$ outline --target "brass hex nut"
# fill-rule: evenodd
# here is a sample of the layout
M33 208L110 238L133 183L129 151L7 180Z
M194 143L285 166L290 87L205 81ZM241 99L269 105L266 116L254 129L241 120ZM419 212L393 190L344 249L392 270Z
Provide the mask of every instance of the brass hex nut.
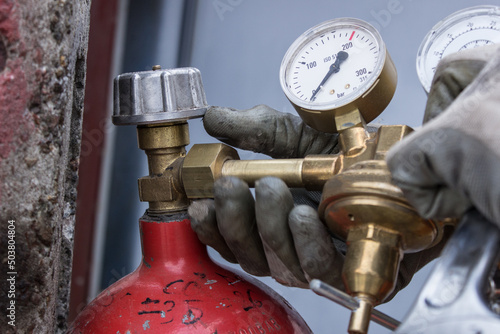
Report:
M173 185L172 187L171 175L163 175L159 176L147 176L143 177L138 180L139 194L140 200L143 202L158 202L171 201L175 198L172 192Z
M409 134L414 130L410 127L405 125L390 125L386 126L383 126L379 128L377 136L377 143L375 157L376 160L385 160L385 157L390 148Z
M188 198L213 198L213 187L215 180L221 176L222 167L225 161L230 160L239 160L238 152L233 148L224 144L219 143L217 144L198 144L194 145L185 157L182 169L182 179L185 191Z

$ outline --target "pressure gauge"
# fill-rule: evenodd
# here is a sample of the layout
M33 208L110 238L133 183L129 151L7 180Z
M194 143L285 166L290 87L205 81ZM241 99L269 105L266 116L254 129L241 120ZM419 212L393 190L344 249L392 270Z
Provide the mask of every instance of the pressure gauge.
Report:
M436 68L440 60L446 55L463 50L500 42L500 7L496 6L478 6L465 9L454 13L437 23L425 37L419 48L417 55L417 73L424 89L429 92Z
M285 94L305 122L312 127L323 132L336 132L334 117L342 113L358 109L366 122L371 121L381 113L391 100L395 90L397 78L395 67L377 30L369 24L361 20L352 18L340 18L324 22L306 31L290 46L283 59L280 70L280 83Z

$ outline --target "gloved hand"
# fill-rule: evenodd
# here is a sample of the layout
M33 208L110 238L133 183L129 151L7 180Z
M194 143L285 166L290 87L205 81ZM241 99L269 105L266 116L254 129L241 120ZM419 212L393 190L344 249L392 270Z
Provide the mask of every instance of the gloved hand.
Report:
M387 162L395 183L402 188L408 200L423 217L438 219L449 217L459 217L469 208L474 207L490 220L500 225L500 45L492 45L454 54L442 60L437 68L427 102L425 120L429 122L393 147L387 155Z
M253 275L262 276L270 275L284 285L307 287L308 277L318 278L336 286L341 286L340 273L344 257L337 250L325 226L319 221L316 210L306 205L294 207L294 200L290 191L283 181L276 178L268 177L258 181L255 186L255 201L247 184L236 178L221 178L214 183L214 200L201 200L193 203L188 211L192 219L192 226L201 241L217 250L226 260L239 263L244 270ZM337 148L337 135L318 132L307 126L296 116L279 112L264 105L260 105L248 110L240 111L228 108L211 107L203 118L205 128L210 135L230 145L260 153L264 153L275 158L297 158L312 154L326 154L335 153Z
M257 181L254 200L245 182L235 178L223 178L216 181L214 188L214 200L201 200L193 203L188 211L192 219L192 226L201 241L217 250L227 260L239 263L245 271L258 276L270 275L282 284L307 288L307 281L316 278L340 289L344 289L341 277L341 273L346 245L342 242L332 237L317 216L316 208L308 205L298 205L294 207L294 203L304 203L317 206L321 196L318 192L311 192L292 190L294 196L280 179L268 177ZM234 109L215 107L208 110L204 118L204 126L208 133L226 143L240 148L267 154L275 158L300 158L310 154L330 154L337 153L337 135L317 132L304 124L299 117L278 112L266 106L260 105L248 110L239 111ZM418 254L407 254L400 266L396 291L407 285L415 272L440 253L441 244Z

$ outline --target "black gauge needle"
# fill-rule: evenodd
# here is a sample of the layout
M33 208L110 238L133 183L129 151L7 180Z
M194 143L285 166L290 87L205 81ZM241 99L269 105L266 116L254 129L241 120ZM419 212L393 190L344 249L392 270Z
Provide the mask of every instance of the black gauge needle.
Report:
M312 95L310 99L310 101L314 101L316 94L320 91L322 87L332 74L339 72L341 63L348 58L348 53L343 51L341 51L337 54L335 62L329 67L329 70L317 88Z

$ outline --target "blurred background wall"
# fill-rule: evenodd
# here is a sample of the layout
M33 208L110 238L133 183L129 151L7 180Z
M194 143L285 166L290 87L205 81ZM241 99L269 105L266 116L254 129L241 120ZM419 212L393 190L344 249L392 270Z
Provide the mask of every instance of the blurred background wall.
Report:
M147 207L138 201L137 178L147 174L145 154L137 148L135 127L113 127L110 123L112 78L119 73L148 70L158 63L164 68L187 66L197 67L201 71L209 104L244 109L263 103L284 112L296 113L281 91L278 75L281 60L291 43L305 30L325 20L342 17L355 17L369 22L379 30L398 70L398 87L393 100L386 110L374 123L383 124L406 124L416 128L421 125L426 97L415 72L415 56L423 37L440 20L459 9L484 4L500 5L498 0L487 3L474 0L439 1L433 0L362 0L346 1L324 0L307 1L301 0L185 0L113 1L93 0L94 11L100 3L115 4L106 15L93 15L95 23L113 19L114 24L110 30L91 29L89 52L95 55L97 64L105 60L99 56L103 49L92 45L92 38L106 33L114 38L107 42L109 53L107 71L97 71L96 79L104 85L107 100L99 106L91 106L94 100L88 94L85 105L93 111L84 125L82 153L89 152L82 159L82 165L86 161L97 171L79 180L81 185L94 184L92 190L79 193L79 202L87 200L88 204L80 206L77 212L77 224L75 253L83 255L74 262L72 305L72 316L102 290L136 268L140 260L140 248L137 221ZM286 298L301 314L315 333L343 333L347 327L349 312L307 290L282 287L269 278L261 279ZM398 319L402 318L411 305L429 270L428 266L417 274L409 287L380 309ZM200 120L192 120L190 124L192 143L216 142L205 133ZM258 154L240 151L241 159L256 159ZM370 333L387 333L385 329L373 323ZM88 237L82 241L77 239L84 234ZM84 128L92 119L94 125ZM217 254L211 253L214 258L221 261Z

